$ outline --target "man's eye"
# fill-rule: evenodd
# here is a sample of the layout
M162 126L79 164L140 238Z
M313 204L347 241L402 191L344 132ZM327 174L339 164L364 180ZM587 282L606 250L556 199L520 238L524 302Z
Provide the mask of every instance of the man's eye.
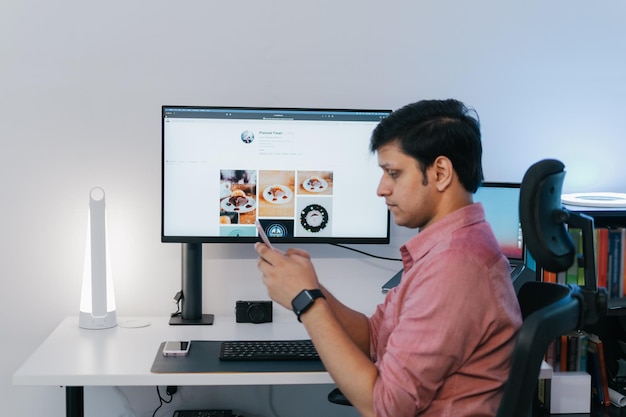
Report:
M388 169L387 174L392 178L396 178L398 176L398 172L397 171L389 170Z

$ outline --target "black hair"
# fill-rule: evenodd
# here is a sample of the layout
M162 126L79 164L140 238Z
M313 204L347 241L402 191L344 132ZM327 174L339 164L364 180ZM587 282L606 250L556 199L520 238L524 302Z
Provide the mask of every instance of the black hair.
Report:
M452 163L453 167L465 189L473 193L477 190L483 179L482 162L482 150L480 124L477 113L472 109L468 109L462 102L452 99L445 100L425 100L407 105L393 112L386 118L382 120L372 133L370 149L373 153L382 146L391 142L398 141L403 152L417 160L423 173L432 165L438 156L446 156Z

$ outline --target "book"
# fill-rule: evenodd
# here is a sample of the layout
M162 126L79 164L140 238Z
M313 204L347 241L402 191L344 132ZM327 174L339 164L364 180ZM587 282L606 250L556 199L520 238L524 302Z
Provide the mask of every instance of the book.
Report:
M590 333L587 337L588 366L591 368L589 370L592 377L592 386L595 385L596 394L600 404L608 407L611 403L609 395L608 375L604 353L604 347L602 341L597 335ZM596 382L594 385L594 374L596 374Z
M556 283L557 281L557 274L554 272L548 271L544 269L543 271L542 269L542 280L545 282Z
M567 269L566 274L566 284L584 285L584 279L583 268L580 267L578 261L582 248L582 230L579 228L569 228L568 232L574 244L575 252L576 255L573 264ZM580 281L582 276L582 282Z
M580 353L579 348L579 336L577 332L567 334L567 364L566 371L578 371L579 357Z
M537 395L540 402L543 406L542 408L545 410L550 410L551 394L551 379L539 379L537 387Z
M626 296L626 228L623 227L619 229L622 231L622 251L620 259L620 264L622 289L621 296L622 297Z
M575 331L569 332L562 336L561 347L561 355L565 355L565 358L561 357L561 371L574 372L586 372L587 366L588 334L584 331L579 330ZM564 343L567 346L563 346Z
M622 297L624 290L624 251L623 247L625 238L626 228L618 228L609 230L609 239L608 262L607 277L608 285L607 289L609 298L614 299Z
M568 370L568 350L569 346L568 341L568 336L563 334L560 338L560 342L559 346L561 351L558 353L559 357L559 369L562 373Z
M608 288L607 283L608 264L609 228L600 227L595 229L595 246L597 285L600 288Z
M577 367L577 371L586 372L588 371L587 367L588 361L588 333L584 331L579 331L578 342L578 351L579 351Z
M600 371L600 364L596 345L589 343L588 350L588 371L591 376L591 391L592 397L598 404L605 405L604 393L602 383Z
M547 364L551 366L553 370L556 370L557 354L556 356L557 342L556 340L552 340L548 346L544 359L545 360Z

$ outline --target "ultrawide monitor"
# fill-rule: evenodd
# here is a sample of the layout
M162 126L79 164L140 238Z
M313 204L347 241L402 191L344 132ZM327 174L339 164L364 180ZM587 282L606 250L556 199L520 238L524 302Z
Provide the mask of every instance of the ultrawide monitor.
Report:
M369 151L369 140L376 125L389 114L390 110L371 110L162 106L162 241L188 243L251 242L260 240L254 224L258 218L272 242L282 243L389 243L389 214L383 198L375 195L381 174L375 155Z

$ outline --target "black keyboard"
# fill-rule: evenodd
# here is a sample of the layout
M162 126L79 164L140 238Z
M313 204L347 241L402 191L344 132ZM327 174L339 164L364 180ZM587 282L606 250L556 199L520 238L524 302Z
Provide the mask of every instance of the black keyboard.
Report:
M270 361L293 360L320 360L317 352L311 340L272 340L270 341L226 341L222 342L220 352L220 359L226 361Z
M174 412L173 417L232 417L232 414L231 410L178 410Z

